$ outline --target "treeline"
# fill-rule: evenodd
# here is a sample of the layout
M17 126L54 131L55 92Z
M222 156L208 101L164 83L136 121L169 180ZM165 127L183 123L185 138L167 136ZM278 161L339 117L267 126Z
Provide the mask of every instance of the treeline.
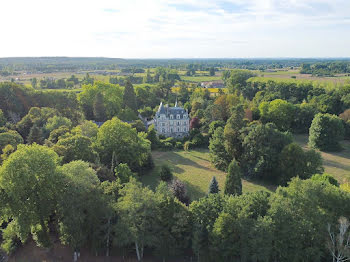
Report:
M307 63L302 63L300 73L303 74L311 74L317 76L334 76L335 74L339 74L350 73L350 64L348 61L340 62L342 61L339 61L335 62L327 62L311 64Z
M194 65L202 69L211 67L244 69L255 70L276 69L290 67L299 67L303 64L330 63L338 61L342 62L343 61L347 62L347 59L131 59L109 58L102 58L87 57L83 58L71 57L35 57L31 58L19 57L15 58L0 58L0 71L6 68L7 71L11 72L24 70L34 72L41 72L48 73L62 71L93 70L116 70L114 69L132 70L132 68L140 68L144 69L152 67L166 67L176 69L186 69L187 66Z

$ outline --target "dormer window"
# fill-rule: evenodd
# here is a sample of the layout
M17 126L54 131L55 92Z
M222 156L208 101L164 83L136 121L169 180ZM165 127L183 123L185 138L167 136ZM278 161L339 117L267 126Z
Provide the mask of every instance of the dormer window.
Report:
M177 119L180 119L180 114L177 114Z
M186 119L187 117L187 115L183 115L183 118Z

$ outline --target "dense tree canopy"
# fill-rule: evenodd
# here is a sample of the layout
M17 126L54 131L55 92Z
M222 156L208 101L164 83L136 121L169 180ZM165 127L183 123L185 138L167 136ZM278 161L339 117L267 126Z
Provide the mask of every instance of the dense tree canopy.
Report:
M150 150L150 142L136 132L136 130L131 128L129 124L123 122L117 118L114 118L106 122L99 128L96 141L96 148L99 154L101 162L108 166L112 166L112 156L115 155L115 160L119 163L127 163L131 169L138 172L142 166L146 164Z
M57 197L62 188L62 180L57 169L58 157L54 151L44 146L34 144L29 146L25 145L19 146L17 150L4 162L0 169L0 186L2 190L2 206L2 215L8 218L14 218L19 228L18 235L23 243L32 232L33 237L39 245L46 246L50 245L47 223L57 204Z

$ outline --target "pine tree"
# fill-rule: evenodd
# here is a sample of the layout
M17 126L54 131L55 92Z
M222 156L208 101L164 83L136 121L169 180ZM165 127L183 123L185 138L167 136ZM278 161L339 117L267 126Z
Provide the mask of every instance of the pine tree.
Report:
M224 193L228 195L241 195L242 193L242 183L241 179L242 173L240 168L236 160L233 160L230 164L228 168L228 173L226 177Z
M219 193L219 186L215 176L214 175L210 183L208 191L208 194L214 194Z
M130 81L131 80L127 80L124 91L123 102L125 108L129 108L136 112L137 110L137 106L136 97L133 86Z
M101 93L97 93L93 106L94 117L96 121L101 122L106 121L107 117L106 116L106 111L103 100L103 97Z

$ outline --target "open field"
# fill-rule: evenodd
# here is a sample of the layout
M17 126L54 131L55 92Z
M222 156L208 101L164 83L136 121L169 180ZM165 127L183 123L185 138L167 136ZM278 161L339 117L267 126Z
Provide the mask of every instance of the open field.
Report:
M200 150L184 151L156 151L152 153L155 163L156 168L149 173L144 175L141 180L144 184L150 186L150 188L155 189L159 182L159 172L161 164L167 164L173 172L174 176L185 182L187 185L189 195L192 200L195 200L205 195L208 189L209 183L214 175L218 181L222 193L225 181L225 173L216 169L211 165L210 160L209 151L205 149ZM350 181L350 141L343 141L342 143L344 150L340 152L331 153L325 152L321 152L322 157L324 162L325 172L332 175L341 183L345 183ZM248 181L243 178L243 192L248 192L260 190L265 190L274 191L276 187L267 184L263 184L255 181ZM308 136L306 135L295 135L294 137L295 141L305 149L307 148Z
M340 152L321 152L322 157L325 170L325 172L330 174L334 176L338 181L340 183L350 182L350 141L343 141L342 144L344 150ZM308 142L308 135L296 135L294 140L304 148L308 148L307 144Z
M335 87L343 85L349 83L350 85L350 77L345 74L340 74L333 77L320 77L314 76L310 74L300 74L298 70L292 69L294 70L278 70L275 72L269 72L253 71L258 75L251 80L262 80L266 81L271 80L278 81L299 82L301 81L312 82L326 88ZM296 78L292 78L292 76L295 77Z
M154 170L148 174L144 175L141 179L144 184L150 186L153 190L158 185L159 179L158 175L161 164L167 164L173 172L174 176L185 182L187 185L189 195L192 201L204 196L207 192L210 181L214 175L219 183L219 187L222 193L224 186L226 174L223 172L216 169L211 165L210 160L209 151L204 149L201 150L183 151L170 151L164 152L160 151L156 151L152 153L156 166ZM268 190L270 191L276 188L272 186L268 186L245 180L243 180L243 192L248 192L260 190Z
M217 75L213 76L208 76L209 75L205 76L181 76L181 80L184 81L193 82L197 82L214 81L221 80L221 76Z

